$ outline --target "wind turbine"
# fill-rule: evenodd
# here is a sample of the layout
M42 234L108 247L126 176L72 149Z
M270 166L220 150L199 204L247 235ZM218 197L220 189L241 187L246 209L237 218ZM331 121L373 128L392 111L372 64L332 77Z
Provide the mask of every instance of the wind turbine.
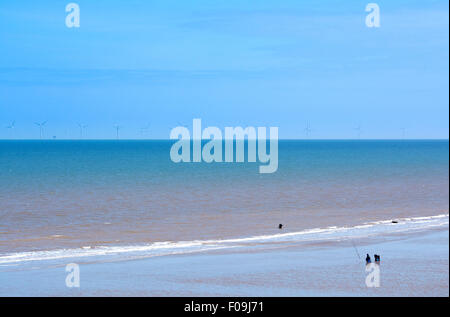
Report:
M9 125L5 127L8 129L9 129L11 136L12 139L12 132L15 127L15 121L14 121Z
M83 130L87 128L88 126L84 124L78 123L77 125L79 126L80 130L80 139L84 138L83 137Z
M312 131L312 129L311 129L309 121L306 124L306 126L304 130L306 134L306 138L309 138L310 134Z
M150 124L147 124L147 125L141 128L140 127L140 132L143 137L146 133L147 133L150 126Z
M406 128L401 128L402 132L402 140L406 139L405 138L406 132Z
M361 125L359 124L355 129L357 132L358 139L360 139L362 131Z
M119 139L119 131L122 127L120 125L116 124L117 125L114 125L115 130L116 128L116 139Z
M42 139L43 131L43 129L45 125L48 122L46 121L45 121L41 123L35 122L36 125L39 126L40 138L41 139Z

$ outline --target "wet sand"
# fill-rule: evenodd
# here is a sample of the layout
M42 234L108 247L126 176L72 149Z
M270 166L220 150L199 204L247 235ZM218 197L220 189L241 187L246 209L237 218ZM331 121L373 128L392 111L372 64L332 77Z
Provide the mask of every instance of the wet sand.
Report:
M3 271L0 275L0 296L7 296L218 296L449 296L449 232L447 227L425 232L387 238L373 238L356 243L356 250L349 241L322 246L299 247L293 246L249 251L229 250L225 252L213 251L183 255L165 256L111 263L80 264L80 288L67 288L65 284L66 274L64 266L45 268L34 267L33 269ZM365 284L366 276L364 258L366 253L372 254L381 254L381 284L379 288L367 288Z

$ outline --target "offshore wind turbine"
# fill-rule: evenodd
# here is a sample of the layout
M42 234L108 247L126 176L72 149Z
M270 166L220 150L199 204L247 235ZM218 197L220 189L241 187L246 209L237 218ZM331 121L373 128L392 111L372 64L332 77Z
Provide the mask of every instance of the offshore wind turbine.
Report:
M406 128L401 128L402 132L402 140L406 139L405 138L406 132Z
M354 129L357 131L357 135L358 139L360 139L362 131L361 125L360 124Z
M84 124L78 123L77 125L79 126L80 130L80 139L84 138L83 137L83 130L87 128L88 126Z
M306 126L304 130L306 135L306 138L310 138L309 137L312 131L309 121L306 124Z
M14 121L9 125L5 127L8 129L9 129L11 136L12 138L12 132L15 127L15 121Z
M116 139L119 139L119 132L122 127L120 125L116 124L115 126L114 124L114 127L116 131Z
M36 125L39 126L40 139L42 139L43 133L43 129L45 125L48 122L46 121L40 123L39 122L35 122Z
M146 133L147 135L148 130L150 126L150 124L148 124L145 126L140 128L140 133L143 137Z

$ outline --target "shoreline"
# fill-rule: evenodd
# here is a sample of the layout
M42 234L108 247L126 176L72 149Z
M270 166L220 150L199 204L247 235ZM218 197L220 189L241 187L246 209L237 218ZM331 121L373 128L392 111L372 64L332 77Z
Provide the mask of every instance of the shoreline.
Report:
M348 227L338 227L334 226L322 228L315 228L291 232L281 232L272 234L213 240L169 241L130 245L102 246L85 246L78 248L5 253L0 255L0 273L5 266L27 266L49 261L52 265L69 260L84 262L88 259L113 262L119 260L129 260L140 258L188 253L206 252L218 249L226 249L241 248L245 249L258 248L266 248L274 245L295 243L304 245L310 243L321 244L336 241L375 236L399 234L408 234L414 231L421 231L436 227L448 226L449 214L439 214L441 215L404 218L396 219L397 223L393 223L393 219L370 222Z
M301 246L287 245L264 249L211 251L198 253L156 257L104 263L88 263L80 264L80 288L68 288L65 284L66 273L64 266L42 267L34 266L27 270L0 272L0 296L449 296L449 254L448 245L449 232L447 227L402 235L396 238L372 237L359 243L358 248L362 258L358 258L352 245L347 241L307 248ZM381 288L367 288L365 284L365 253L374 254L381 254Z

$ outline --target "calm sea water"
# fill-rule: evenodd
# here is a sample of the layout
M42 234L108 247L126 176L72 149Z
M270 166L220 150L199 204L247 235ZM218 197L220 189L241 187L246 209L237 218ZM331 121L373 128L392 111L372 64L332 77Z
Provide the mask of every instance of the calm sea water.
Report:
M29 251L102 246L128 245L168 241L190 241L198 239L225 239L278 233L277 224L284 223L284 232L331 226L350 226L372 221L397 218L449 214L449 142L443 141L279 141L279 168L275 174L258 174L259 163L172 163L169 154L172 141L0 141L0 254Z

